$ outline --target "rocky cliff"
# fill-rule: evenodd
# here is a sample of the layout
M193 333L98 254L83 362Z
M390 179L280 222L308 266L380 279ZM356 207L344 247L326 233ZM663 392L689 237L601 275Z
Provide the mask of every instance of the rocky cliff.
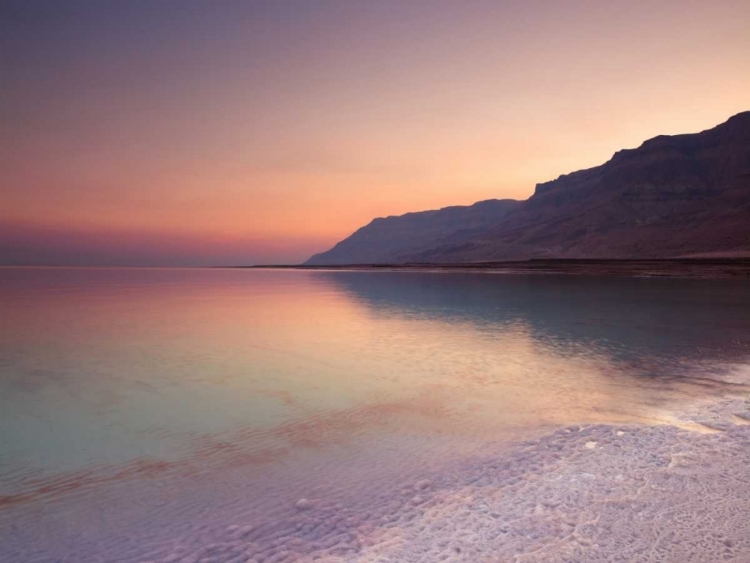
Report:
M646 141L639 148L620 151L601 166L564 175L553 181L538 184L533 196L523 202L507 204L497 218L489 216L462 229L460 215L453 216L448 230L441 230L442 215L432 215L430 226L415 245L406 244L407 231L396 228L414 214L384 220L374 229L376 221L340 243L329 252L315 257L339 264L376 262L370 249L379 241L398 251L378 255L379 261L455 263L540 258L654 258L683 256L750 254L750 112L743 112L714 128L700 133L671 136L662 135Z

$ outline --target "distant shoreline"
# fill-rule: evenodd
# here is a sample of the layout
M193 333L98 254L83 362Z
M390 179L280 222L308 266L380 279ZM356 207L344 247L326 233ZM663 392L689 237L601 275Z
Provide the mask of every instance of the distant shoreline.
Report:
M730 279L750 281L750 257L655 259L535 259L524 261L509 261L462 263L354 264L348 265L294 265L288 264L266 265L168 266L123 265L57 265L35 264L0 265L0 270L17 269L124 269L191 270L234 269L373 272L418 272L453 273L582 275L624 277L653 277L701 279Z
M641 277L661 277L707 279L746 279L750 282L750 258L676 258L674 259L534 259L526 261L512 261L447 264L434 263L394 264L313 265L277 265L225 266L221 268L246 269L271 269L357 271L476 272L486 273L595 275Z

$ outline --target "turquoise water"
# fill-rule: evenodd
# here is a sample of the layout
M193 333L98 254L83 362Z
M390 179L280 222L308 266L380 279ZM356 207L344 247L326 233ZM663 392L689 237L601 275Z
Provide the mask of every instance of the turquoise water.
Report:
M208 543L213 529L262 511L267 522L278 508L280 522L297 501L321 490L344 505L371 487L386 487L396 479L442 468L570 424L607 423L667 424L681 406L730 393L745 380L750 358L750 287L746 282L450 273L351 272L248 270L62 269L4 269L0 271L0 520L0 560L129 561L168 560L173 538L204 527ZM158 523L144 521L143 514L159 514Z

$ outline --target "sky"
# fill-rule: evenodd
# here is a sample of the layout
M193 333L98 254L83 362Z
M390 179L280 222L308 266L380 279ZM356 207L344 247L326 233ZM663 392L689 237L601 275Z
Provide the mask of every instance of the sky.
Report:
M750 107L750 4L747 0L573 1L367 1L93 0L5 0L0 6L0 264L149 265L170 266L296 263L328 248L374 218L493 198L528 198L537 183L605 162L619 149L635 147L654 135L703 131Z

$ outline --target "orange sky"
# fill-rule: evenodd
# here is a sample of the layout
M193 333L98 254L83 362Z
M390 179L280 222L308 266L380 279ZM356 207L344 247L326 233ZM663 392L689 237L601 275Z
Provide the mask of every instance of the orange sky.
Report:
M298 262L328 247L375 217L493 198L527 198L537 182L606 161L617 149L634 147L654 135L700 131L750 107L750 3L745 1L579 2L166 2L129 2L115 7L98 2L35 2L33 8L19 0L0 7L1 75L0 124L0 263L218 264Z

